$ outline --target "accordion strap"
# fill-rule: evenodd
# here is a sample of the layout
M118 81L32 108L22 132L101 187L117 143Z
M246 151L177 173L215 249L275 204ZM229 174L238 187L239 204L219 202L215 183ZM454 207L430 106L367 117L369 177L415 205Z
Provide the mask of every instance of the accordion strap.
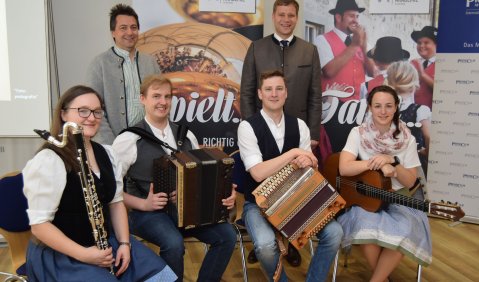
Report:
M165 148L166 148L174 152L179 152L178 150L172 147L167 143L159 139L155 136L146 130L142 128L133 126L134 127L129 127L121 131L120 134L127 131L134 133L138 135L142 138L158 144Z
M278 245L279 251L280 249L280 254L275 272L273 276L273 280L276 282L279 281L281 274L283 266L282 262L282 258L287 255L287 250L283 242L283 238L281 234L277 231L275 231L275 234Z

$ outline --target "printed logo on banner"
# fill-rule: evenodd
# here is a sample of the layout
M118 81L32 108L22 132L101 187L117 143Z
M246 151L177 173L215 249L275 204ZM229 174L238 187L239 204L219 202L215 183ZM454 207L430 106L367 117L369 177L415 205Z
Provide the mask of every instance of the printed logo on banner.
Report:
M470 144L469 143L461 142L456 142L452 141L451 144L452 146L461 147L469 147Z
M452 166L457 167L462 167L460 168L468 167L468 165L464 163L452 162L448 163Z
M433 104L442 104L443 102L443 100L441 99L433 99L432 103L433 101Z
M468 112L467 116L475 117L479 117L479 112Z
M479 138L479 133L473 133L467 132L466 134L466 138L467 137Z
M479 8L479 0L466 0L466 8Z
M437 134L446 135L454 135L455 133L454 131L440 130L436 131Z
M452 90L443 89L439 90L439 93L442 94L456 94L459 92L456 90Z
M470 158L479 159L479 154L469 153L465 153L465 155L463 155L467 158Z
M471 91L470 90L469 95L479 95L479 91Z
M471 179L475 180L479 179L479 175L469 174L463 174L463 178L467 179Z
M429 159L428 162L430 165L438 164L438 161L436 160Z
M448 187L463 188L467 187L466 186L465 184L452 182L448 182Z
M444 195L450 195L450 192L448 191L433 190L429 193L435 194Z
M465 85L473 84L475 82L472 80L456 80L456 84Z
M479 196L475 195L467 194L461 194L461 197L465 198L474 199L478 199L479 197Z
M453 174L449 171L434 170L433 173L438 175L449 176Z
M455 121L454 123L453 121L453 125L458 126L467 127L471 126L471 123L467 122L459 122Z
M456 111L441 110L440 109L438 113L441 115L455 115L456 113Z
M435 153L439 155L449 156L453 154L451 151L444 151L436 150Z
M442 124L442 121L440 120L431 120L431 124Z
M457 59L457 63L462 64L468 64L475 63L476 61L476 59L464 58L459 58L461 59Z
M472 101L455 101L454 104L457 105L467 106L472 104Z

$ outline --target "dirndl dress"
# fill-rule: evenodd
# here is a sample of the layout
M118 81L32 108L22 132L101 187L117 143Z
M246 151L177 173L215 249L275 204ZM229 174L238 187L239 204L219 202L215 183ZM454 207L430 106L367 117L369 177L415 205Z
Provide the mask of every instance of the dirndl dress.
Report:
M27 274L28 280L32 282L39 281L67 281L71 282L90 281L123 281L127 282L144 281L152 282L155 281L176 281L177 277L170 267L165 263L163 259L131 236L130 235L131 249L131 258L129 266L121 276L117 277L109 272L109 269L81 262L62 253L56 251L42 243L30 241L27 252ZM111 235L109 242L113 249L114 256L119 245L115 237Z
M346 212L338 217L338 221L342 226L344 234L341 244L344 249L355 244L375 244L385 248L396 250L415 261L420 265L427 266L432 262L432 246L429 222L426 214L422 211L395 204L390 204L386 209L375 212L369 212L358 206L353 206ZM423 199L422 192L419 188L414 195L414 198Z

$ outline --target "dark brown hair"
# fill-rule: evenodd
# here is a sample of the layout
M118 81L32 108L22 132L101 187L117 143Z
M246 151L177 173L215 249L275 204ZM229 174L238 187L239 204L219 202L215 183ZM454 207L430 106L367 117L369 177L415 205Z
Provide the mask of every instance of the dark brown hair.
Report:
M63 95L61 95L53 113L52 124L50 129L50 133L53 137L58 139L63 132L63 126L65 123L62 118L63 111L68 109L72 102L78 97L87 94L95 94L100 102L102 109L104 109L102 98L95 90L89 87L81 85L70 87ZM41 146L40 150L45 149L50 149L57 153L64 162L67 170L69 173L73 169L77 170L80 167L77 159L76 147L72 135L69 133L66 147L60 148L47 142L46 142Z
M261 88L263 85L264 80L265 80L272 77L281 77L286 83L285 78L283 72L279 70L275 70L271 71L267 71L260 74L259 86L258 89L262 89Z
M139 23L138 16L134 9L127 5L123 4L118 4L113 7L112 8L110 12L110 31L114 31L116 27L116 20L117 16L122 15L131 16L135 18L138 28L139 30L140 26Z
M372 101L375 94L379 92L382 92L390 94L394 99L395 101L396 111L394 114L392 122L396 125L396 129L394 133L393 132L393 136L395 139L400 132L399 125L399 101L400 103L399 97L397 93L392 87L385 85L379 85L381 86L374 87L370 92L367 97L367 104L372 107Z

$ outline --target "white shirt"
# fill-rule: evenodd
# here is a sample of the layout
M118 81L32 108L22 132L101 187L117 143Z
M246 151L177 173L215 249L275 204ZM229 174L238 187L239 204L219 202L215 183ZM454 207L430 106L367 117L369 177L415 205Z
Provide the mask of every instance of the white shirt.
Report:
M258 145L258 141L253 129L248 121L244 120L238 125L238 145L241 157L247 171L254 166L263 161L262 155ZM282 116L281 121L277 124L265 113L263 109L260 112L262 116L265 120L277 144L279 151L283 149L285 133L285 128L284 113ZM299 146L300 148L311 152L311 146L310 133L309 129L304 121L298 118L299 131L300 133L300 142Z
M274 33L273 35L275 39L279 41L280 43L283 40L287 40L288 42L288 46L289 46L294 37L294 35L292 35L286 39L281 38L277 33Z
M314 43L317 47L320 59L321 67L322 68L334 58L333 50L323 34L320 35L315 38ZM336 28L333 28L333 32L337 34L340 39L344 42L346 40L347 34Z
M416 122L422 122L420 121L431 119L432 115L431 111L429 107L424 105L422 105L417 109L417 113ZM400 95L401 99L400 107L400 111L406 110L411 104L415 103L414 97L414 93L411 93L406 95L402 94Z
M113 149L117 155L122 168L121 175L123 177L125 176L129 168L136 162L137 156L137 148L136 143L141 137L135 133L129 132L125 132L117 136L112 145ZM150 127L154 135L159 139L165 142L170 146L177 149L176 141L175 141L172 130L169 124L162 130L155 127L145 118L146 122ZM193 149L198 149L199 145L197 139L190 130L187 133L187 137L190 141ZM161 147L167 154L171 154L171 150Z
M48 149L44 149L35 155L26 165L22 172L24 181L24 193L28 201L28 207L27 212L29 219L30 225L48 222L53 220L57 211L67 180L67 174L63 160L52 150ZM106 145L102 145L106 150L110 159L112 164L116 182L116 191L113 199L110 203L118 202L123 200L123 182L120 174L121 168L117 157L110 146ZM99 173L94 173L99 177Z
M417 151L416 139L411 135L409 142L404 150L396 154L395 155L399 158L401 165L407 168L412 168L421 166L421 165ZM364 150L360 144L359 126L356 127L352 128L349 135L343 151L347 151L357 157L358 155L361 160L368 160L375 154L371 154ZM398 190L404 187L396 178L391 178L391 182L393 190Z

